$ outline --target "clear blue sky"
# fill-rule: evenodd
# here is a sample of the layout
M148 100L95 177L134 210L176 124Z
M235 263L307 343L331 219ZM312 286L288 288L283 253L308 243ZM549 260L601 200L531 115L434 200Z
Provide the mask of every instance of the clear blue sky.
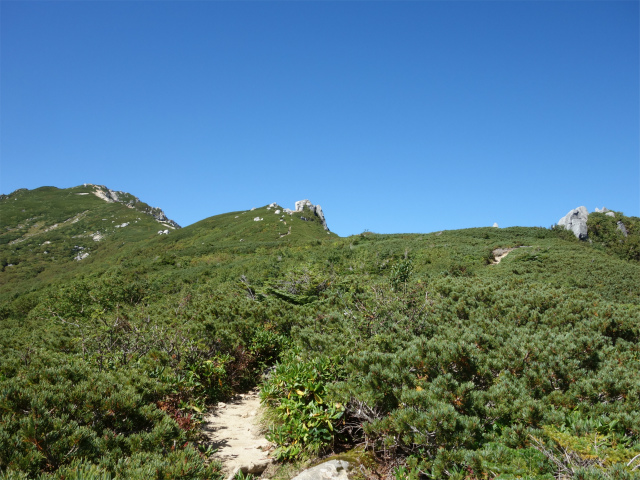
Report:
M383 233L422 232L480 226L550 226L571 209L584 204L589 210L604 206L640 217L639 74L639 3L635 1L316 1L208 1L4 1L0 2L1 113L0 192L50 185L64 188L90 182L133 193L184 226L216 214L277 202L292 209L295 201L306 198L322 206L331 230L343 236L367 230Z

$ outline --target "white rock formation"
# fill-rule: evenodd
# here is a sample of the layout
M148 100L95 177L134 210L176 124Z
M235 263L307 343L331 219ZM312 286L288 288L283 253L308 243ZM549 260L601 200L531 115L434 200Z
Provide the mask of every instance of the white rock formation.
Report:
M577 238L582 240L587 238L587 226L588 210L583 205L570 211L558 221L558 225L563 227L568 230L571 230Z
M499 226L497 222L496 221L493 225L494 228L499 228Z
M299 201L295 202L295 212L303 212L305 207L306 207L320 219L323 227L325 230L329 231L322 209L320 205L314 205L307 199Z

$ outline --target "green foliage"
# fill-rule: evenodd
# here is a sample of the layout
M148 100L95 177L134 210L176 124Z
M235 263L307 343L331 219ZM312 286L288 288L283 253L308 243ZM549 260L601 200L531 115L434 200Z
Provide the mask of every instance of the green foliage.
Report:
M413 270L413 266L410 260L405 259L405 260L395 264L391 269L391 273L390 280L394 290L397 291L402 287L406 289L406 285L410 277Z
M42 353L33 356L25 366L12 361L3 363L0 402L3 428L0 432L0 468L10 472L24 472L30 475L48 472L54 474L51 478L64 478L71 474L99 478L126 474L134 478L216 478L215 470L202 466L199 455L188 445L189 435L153 404L165 393L164 387L135 369L126 371L96 372L84 361L71 356Z
M276 444L275 457L281 460L291 460L303 455L317 454L334 442L336 427L343 414L343 405L327 401L327 382L334 378L339 370L336 364L325 358L317 358L306 362L292 354L282 363L277 365L274 371L264 385L261 392L262 402L269 407L275 421L270 428L267 438Z
M288 460L360 443L396 468L396 478L549 478L564 475L576 478L633 478L640 437L640 350L640 267L634 254L638 223L634 217L590 215L590 243L577 241L570 231L540 228L470 229L419 235L364 234L342 239L327 233L309 211L282 217L273 207L220 215L160 237L156 221L125 205L105 202L81 189L19 191L0 200L0 416L0 470L10 478L217 478L221 473L194 446L203 412L209 405L258 384L272 365L278 365L261 387L279 459ZM514 248L498 265L488 261L496 248ZM87 235L98 231L107 233L98 243ZM624 221L629 237L618 231L616 221ZM73 257L88 250L90 256L79 262ZM125 229L114 226L131 221Z
M627 217L619 212L614 212L614 217L609 216L604 213L593 213L589 215L587 223L589 237L596 245L600 246L624 259L640 261L640 219L636 217ZM621 222L627 233L625 237L621 227L618 222Z

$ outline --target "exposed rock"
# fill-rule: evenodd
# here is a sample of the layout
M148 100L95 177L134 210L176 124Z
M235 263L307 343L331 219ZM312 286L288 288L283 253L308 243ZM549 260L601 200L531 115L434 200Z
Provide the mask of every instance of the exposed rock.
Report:
M321 221L322 225L325 230L329 231L322 209L320 205L314 205L307 199L295 202L295 212L303 212L305 207L306 207L318 217Z
M162 210L158 208L152 207L140 201L139 198L125 192L119 191L113 191L102 185L84 184L84 186L92 186L94 189L93 193L99 198L100 198L108 203L113 203L117 202L122 204L129 208L138 210L150 215L157 221L161 223L166 223L168 227L173 229L182 228L176 222L168 218Z
M309 469L305 470L293 478L292 480L348 480L348 472L352 467L349 462L342 460L330 460Z
M577 238L583 240L587 239L587 226L588 210L583 205L577 208L572 210L558 221L558 225L563 227L568 230L571 230Z
M261 221L264 219L262 218L258 216L259 217L254 217L254 219L252 220L257 221Z
M80 261L88 257L90 253L86 252L79 252L77 256L73 258L75 259L73 260Z
M608 216L613 217L615 217L615 213L609 210L608 208L604 207L601 209L600 209L596 207L595 209L595 213L604 213Z
M227 480L231 480L235 479L240 472L245 476L249 474L255 475L259 475L263 473L272 462L273 464L273 459L267 458L268 459L258 460L249 464L236 467L227 478Z
M618 221L617 224L617 229L621 231L624 236L626 237L628 236L628 232L623 222L622 221Z
M496 221L493 225L494 228L499 228L499 226L497 222Z

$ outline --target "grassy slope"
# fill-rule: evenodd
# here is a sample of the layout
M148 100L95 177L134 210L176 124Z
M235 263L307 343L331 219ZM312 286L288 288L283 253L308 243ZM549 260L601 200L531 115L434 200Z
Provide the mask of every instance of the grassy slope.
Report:
M8 299L20 293L37 290L50 283L85 275L102 272L123 261L147 264L174 265L176 256L207 257L214 251L234 247L244 251L255 251L256 245L277 246L336 238L335 234L324 231L319 220L309 212L275 215L276 208L263 207L250 211L228 213L208 218L184 229L170 231L170 235L158 235L158 231L166 228L149 215L119 203L108 203L92 194L93 186L68 188L44 187L30 191L20 190L0 200L0 285L2 289L0 299ZM80 261L75 260L79 253L89 253L88 257ZM96 233L103 237L98 241L93 240ZM300 220L305 214L309 221ZM254 222L255 216L264 220Z
M128 250L130 245L148 241L158 236L158 230L166 228L149 215L119 203L108 203L92 194L93 186L58 189L54 187L44 187L30 191L19 191L0 200L0 282L4 299L8 294L40 288L51 282L89 273L95 270L102 269ZM79 253L89 253L88 257L80 261L75 260Z

